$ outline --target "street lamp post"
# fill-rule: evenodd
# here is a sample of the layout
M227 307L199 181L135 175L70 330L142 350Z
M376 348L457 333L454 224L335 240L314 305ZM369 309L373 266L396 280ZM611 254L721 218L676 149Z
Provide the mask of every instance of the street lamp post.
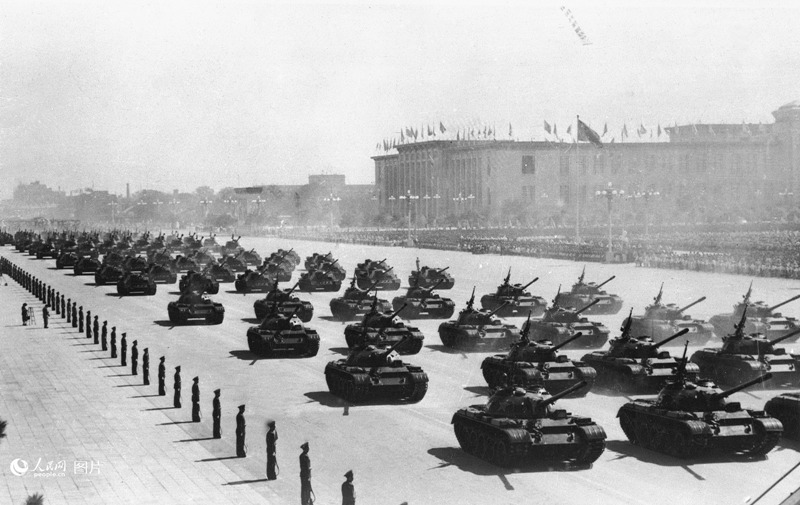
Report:
M649 202L651 198L657 198L660 196L660 192L649 189L645 191L638 191L633 194L633 198L637 199L639 198L643 198L645 203L645 212L644 216L645 222L645 236L649 236Z
M410 247L412 245L411 222L411 204L412 200L418 200L420 196L411 194L411 190L409 189L406 194L398 197L398 199L403 200L407 202L407 243Z
M388 197L388 199L391 203L391 212L392 220L394 217L394 207L396 199L395 196L392 195Z
M336 196L331 193L328 197L323 198L323 202L324 201L329 203L330 211L330 227L333 228L334 222L334 216L333 218L334 210L334 205L342 199Z
M618 190L612 186L610 181L606 189L596 191L596 197L600 198L603 197L607 199L608 219L608 250L606 260L610 262L613 261L612 236L612 202L615 197L621 197L625 194L624 190Z
M199 203L204 206L204 218L206 218L208 214L208 207L212 202L212 200L205 198L201 199Z

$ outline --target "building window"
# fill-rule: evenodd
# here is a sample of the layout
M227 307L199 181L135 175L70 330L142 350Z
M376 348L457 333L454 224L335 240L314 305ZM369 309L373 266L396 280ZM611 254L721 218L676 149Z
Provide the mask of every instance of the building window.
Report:
M522 174L535 174L535 161L533 156L522 156Z
M563 177L568 177L570 169L570 161L569 156L563 155L559 158L560 166L560 175Z

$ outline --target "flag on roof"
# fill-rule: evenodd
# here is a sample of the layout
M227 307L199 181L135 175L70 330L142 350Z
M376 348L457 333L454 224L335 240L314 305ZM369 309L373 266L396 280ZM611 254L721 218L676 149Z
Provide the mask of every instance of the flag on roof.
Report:
M544 130L549 134L553 133L552 132L552 129L550 124L545 120L544 123Z
M578 140L582 141L586 141L590 142L596 146L602 148L603 146L602 142L599 135L591 128L578 118L577 123L578 128L577 134Z

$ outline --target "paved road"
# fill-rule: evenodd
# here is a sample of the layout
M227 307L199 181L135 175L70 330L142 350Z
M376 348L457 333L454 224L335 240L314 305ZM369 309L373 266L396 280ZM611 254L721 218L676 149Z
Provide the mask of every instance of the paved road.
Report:
M278 455L281 471L278 482L249 484L272 503L271 492L292 503L299 492L297 455L304 440L310 442L314 489L320 503L338 503L343 472L353 468L359 502L376 503L613 503L741 503L759 494L800 459L799 444L782 444L764 460L716 458L687 462L636 448L627 443L614 415L627 398L590 393L586 398L560 401L560 407L594 418L608 433L607 449L591 469L568 471L544 468L510 473L460 452L449 419L458 408L485 401L487 392L479 367L487 353L453 353L442 348L436 330L440 321L415 321L427 338L421 354L403 359L423 367L431 379L426 399L415 405L373 405L349 407L328 393L322 370L328 361L341 358L346 346L343 335L344 325L330 319L329 301L335 294L303 294L316 308L310 326L318 330L323 343L315 359L258 360L247 351L245 332L255 322L252 305L262 294L236 295L231 284L224 284L215 299L226 306L226 320L221 326L170 326L165 305L176 296L177 285L160 287L156 296L118 297L113 287L95 287L91 276L75 278L70 272L55 270L53 261L39 261L4 248L1 253L83 304L151 351L152 361L165 354L168 366L182 365L186 402L191 378L199 374L203 388L204 413L210 415L211 390L222 388L225 416L232 419L237 404L247 403L249 456L246 460L186 461L186 465L213 465L224 467L247 480L263 474L265 421L276 418L279 432ZM457 285L447 293L462 308L474 284L477 295L492 291L512 266L512 282L525 282L540 277L530 290L551 300L560 283L565 290L574 282L584 265L565 261L353 245L341 245L261 238L242 238L241 244L265 255L279 247L294 247L302 256L330 250L350 272L363 258L388 259L404 283L418 255L423 265L450 266ZM704 295L709 299L690 310L695 317L704 318L730 310L747 288L749 277L637 268L630 265L587 265L586 280L599 282L614 274L618 277L605 287L624 298L623 312L615 316L598 316L615 334L629 307L641 313L664 281L664 301L684 304ZM776 279L756 279L753 298L775 303L798 293L800 282ZM121 401L118 408L134 416L169 403L159 397ZM777 391L757 388L733 397L747 407L759 407ZM174 440L197 438L197 425L179 424L166 429L187 431ZM778 503L791 486L782 485L760 503ZM162 413L174 421L186 420L187 408ZM220 457L233 451L228 437L228 445L207 447ZM786 314L800 315L800 303L783 308ZM102 366L86 357L81 365L89 368ZM584 351L574 350L566 353L577 359ZM786 481L800 481L799 471ZM388 299L400 292L384 293Z

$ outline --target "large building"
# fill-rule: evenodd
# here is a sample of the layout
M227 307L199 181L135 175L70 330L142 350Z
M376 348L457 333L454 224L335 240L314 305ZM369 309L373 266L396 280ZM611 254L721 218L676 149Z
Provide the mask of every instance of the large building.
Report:
M574 223L576 214L582 224L590 225L607 220L608 198L598 198L596 194L609 187L624 192L623 198L614 198L614 210L624 222L663 221L726 221L770 215L794 205L798 197L797 185L800 177L800 105L800 101L787 104L774 111L775 122L770 124L694 124L665 128L669 142L605 143L602 148L586 142L572 143L541 141L526 142L485 140L433 140L398 145L396 154L374 156L377 193L382 211L400 218L409 214L418 222L443 221L474 212L496 222L512 219L529 223Z

